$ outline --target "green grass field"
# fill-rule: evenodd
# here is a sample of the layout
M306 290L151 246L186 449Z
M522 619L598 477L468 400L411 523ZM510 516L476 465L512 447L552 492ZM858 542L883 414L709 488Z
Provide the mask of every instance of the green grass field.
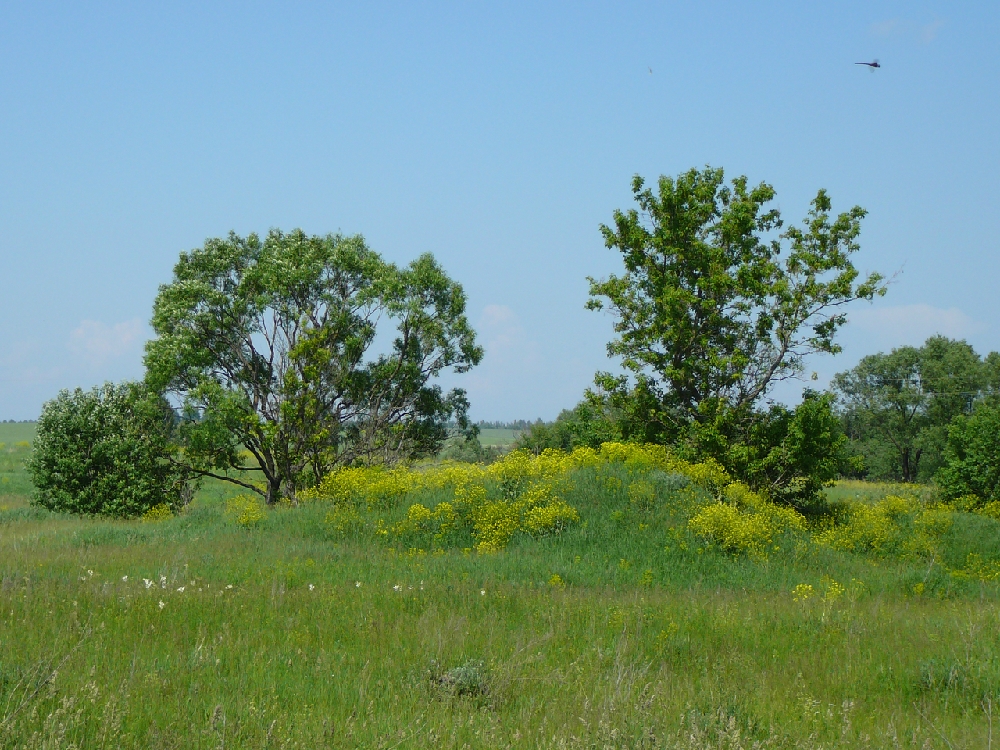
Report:
M517 430L490 428L481 428L479 436L480 443L485 447L506 447L510 446L514 443L521 433Z
M12 422L0 422L0 442L10 445L17 442L32 441L34 437L37 423L29 422L16 423Z
M996 583L953 573L973 551L984 559L1000 559L1000 521L960 512L941 539L939 558L880 557L844 552L788 538L764 560L726 554L680 525L669 496L642 513L629 505L626 474L580 472L566 498L580 511L581 522L557 537L515 539L504 552L481 555L462 549L431 551L331 533L324 502L268 511L258 528L243 529L224 511L228 488L214 483L182 515L160 522L94 520L51 514L27 505L23 469L3 469L16 491L0 498L0 747L356 748L680 748L989 747L992 709L1000 690L1000 610ZM863 494L864 486L841 486L834 492ZM406 503L387 512L403 517Z
M30 453L30 444L35 434L35 423L0 423L0 507L23 501L31 493L31 486L23 467L23 461Z

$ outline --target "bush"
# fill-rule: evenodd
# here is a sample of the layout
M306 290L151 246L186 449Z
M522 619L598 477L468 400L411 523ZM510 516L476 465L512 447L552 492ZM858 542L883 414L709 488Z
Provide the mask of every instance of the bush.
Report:
M790 506L803 513L818 514L825 510L825 498L821 490L837 477L841 461L841 453L846 440L832 406L832 396L807 390L801 403L792 410L780 405L773 405L768 411L734 410L717 403L714 411L707 409L704 422L692 424L689 433L685 457L696 461L708 456L720 462L731 476L777 503Z
M1000 500L1000 412L1000 408L983 403L970 416L959 416L950 424L944 455L944 464L935 477L946 498L952 500L969 496L977 498L980 505Z
M747 486L740 483L733 483L727 487L723 494L725 501L706 506L690 519L689 526L692 531L732 553L744 553L756 558L765 558L778 537L789 531L806 531L806 521L795 509L774 505L750 490Z
M266 518L262 500L256 496L243 494L228 499L226 503L226 513L228 517L241 527L248 529L256 528Z
M938 554L939 541L953 524L953 513L949 507L936 505L924 506L914 498L889 495L873 504L847 503L845 517L835 524L817 533L814 539L815 543L846 551L879 555L900 554L905 556L932 557Z
M578 447L589 447L597 450L603 443L620 441L623 437L622 429L607 407L592 401L585 400L571 410L563 410L553 423L534 422L522 433L514 445L515 449L523 449L535 454L547 449L556 449L569 452Z
M173 512L170 506L166 503L162 503L152 507L143 514L141 520L147 523L153 523L168 520L173 517Z
M468 437L458 436L450 438L438 455L438 459L445 461L451 461L469 463L491 463L502 457L504 450L497 446L483 446L477 436L473 435Z
M108 384L90 391L64 391L44 405L37 427L33 455L26 463L35 490L33 502L50 510L121 517L140 516L156 506L179 507L185 494L186 475L168 460L170 453L169 438L173 414L167 402L138 383Z

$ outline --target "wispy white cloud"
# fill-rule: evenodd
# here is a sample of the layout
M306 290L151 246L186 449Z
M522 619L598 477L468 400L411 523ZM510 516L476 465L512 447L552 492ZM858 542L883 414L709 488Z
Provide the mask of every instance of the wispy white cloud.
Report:
M570 328L567 319L547 316L535 306L513 307L504 304L490 304L472 315L478 341L486 351L482 363L465 374L442 373L441 384L443 388L459 387L467 391L472 407L473 419L504 420L519 418L554 418L564 408L571 407L581 399L586 388L592 384L594 371L601 369L615 369L615 364L607 360L602 346L585 344L577 332ZM600 331L600 337L611 334L609 325L607 331Z
M46 361L46 348L39 339L26 340L9 342L0 353L0 382L6 383L30 384L56 381L62 372L62 365Z
M136 351L142 342L142 322L138 318L108 326L101 321L85 320L72 331L68 345L69 350L80 357L89 365L97 367Z
M940 20L936 20L931 23L923 25L920 32L921 40L925 43L929 43L935 39L939 30L944 24L944 22Z
M530 396L546 380L540 370L541 360L538 343L512 308L501 304L492 304L483 308L475 323L478 339L485 352L483 362L455 384L467 389L471 400L479 414L485 414L489 418L502 418L507 409L513 409L513 413L524 413L522 403L534 401Z
M490 304L485 307L481 315L480 324L487 326L502 326L515 324L517 320L517 316L511 308L505 305Z

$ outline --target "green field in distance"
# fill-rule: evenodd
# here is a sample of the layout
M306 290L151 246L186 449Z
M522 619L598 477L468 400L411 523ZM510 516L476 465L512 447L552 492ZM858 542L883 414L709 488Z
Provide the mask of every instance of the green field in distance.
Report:
M509 429L484 428L480 428L479 440L481 445L485 447L493 446L498 447L504 447L512 445L520 435L522 431Z

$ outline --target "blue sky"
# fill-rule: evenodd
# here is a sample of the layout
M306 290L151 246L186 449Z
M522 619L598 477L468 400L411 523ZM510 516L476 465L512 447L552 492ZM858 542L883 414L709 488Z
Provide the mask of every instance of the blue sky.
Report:
M468 388L475 419L551 418L577 401L597 370L612 367L605 354L612 320L584 309L588 275L603 276L620 267L597 231L616 208L628 208L632 174L653 178L708 164L775 185L785 221L799 221L818 187L829 189L837 211L858 203L868 209L857 265L898 276L885 300L858 308L842 337L845 353L812 361L821 383L865 354L941 334L969 339L981 353L1000 348L997 294L1000 265L1000 3L527 3L267 4L262 3L80 4L2 2L0 11L0 418L31 419L58 389L138 376L156 286L169 281L177 255L213 236L278 228L363 233L374 250L401 264L430 250L468 292L470 317L488 354L479 369L448 381ZM873 58L884 66L873 73L853 63ZM799 384L778 394L794 401Z

